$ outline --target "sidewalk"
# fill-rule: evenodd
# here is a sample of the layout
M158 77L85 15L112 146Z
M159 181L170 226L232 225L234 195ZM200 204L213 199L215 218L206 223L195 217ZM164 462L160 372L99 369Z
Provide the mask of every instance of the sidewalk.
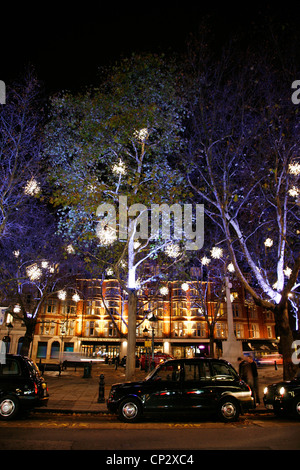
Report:
M91 378L83 378L84 372L83 368L80 368L75 371L73 367L61 372L60 377L58 372L45 371L43 375L49 390L49 398L48 407L37 409L47 411L81 413L79 412L104 413L108 412L106 403L112 384L125 382L125 369L120 367L116 370L114 365L110 365L102 363L92 365ZM99 380L102 373L104 376L104 391L105 403L98 403L99 391ZM146 375L145 371L141 371L140 369L136 369L136 380L142 380Z
M112 383L125 382L125 368L119 367L115 370L115 365L101 364L92 364L91 378L83 378L84 372L82 368L76 371L72 368L62 371L60 377L58 372L46 371L43 375L48 385L50 397L46 408L38 408L37 410L50 412L75 413L108 413L106 403ZM278 366L278 370L275 370L274 366L265 366L258 369L261 405L257 406L255 411L266 411L262 401L264 387L268 384L282 380L282 366ZM98 403L99 391L99 382L100 374L104 374L104 381L105 403ZM136 380L142 380L146 376L146 372L136 368Z

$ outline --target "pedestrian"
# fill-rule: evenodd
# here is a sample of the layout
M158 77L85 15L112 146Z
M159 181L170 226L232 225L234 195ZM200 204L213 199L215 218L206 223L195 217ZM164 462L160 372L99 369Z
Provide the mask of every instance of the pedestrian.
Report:
M258 372L256 362L254 361L252 356L248 356L248 361L250 365L252 370L253 380L253 388L252 388L255 401L256 404L260 404L259 391L258 376Z
M115 369L116 371L118 367L120 362L120 359L119 354L115 359Z
M239 374L242 380L248 384L251 389L252 391L253 389L254 383L252 369L251 365L245 357L241 358L240 356L238 359L239 363Z
M245 374L244 369L246 362L244 357L238 357L238 360L237 358L239 365L239 374L243 381L244 380L245 382Z

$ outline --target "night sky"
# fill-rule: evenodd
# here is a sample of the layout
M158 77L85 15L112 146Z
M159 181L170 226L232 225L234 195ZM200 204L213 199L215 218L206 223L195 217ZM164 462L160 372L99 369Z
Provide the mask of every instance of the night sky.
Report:
M0 79L8 83L22 73L28 62L35 66L38 78L44 82L47 91L52 92L63 89L78 90L87 85L97 83L97 73L99 66L114 62L122 56L136 52L151 51L155 52L184 51L187 37L192 33L197 33L201 20L210 14L215 35L221 45L233 33L246 35L249 31L249 41L256 25L271 15L283 22L286 17L297 18L296 7L290 6L285 2L268 2L229 2L175 1L131 2L62 2L58 3L52 2L41 2L35 6L30 2L2 7L0 26L1 52Z

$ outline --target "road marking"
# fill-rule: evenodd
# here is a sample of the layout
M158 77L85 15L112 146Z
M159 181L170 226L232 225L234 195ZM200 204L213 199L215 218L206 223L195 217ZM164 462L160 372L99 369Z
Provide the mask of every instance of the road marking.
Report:
M128 430L185 429L226 429L230 428L241 429L253 426L263 427L267 428L272 427L288 427L300 426L300 421L285 421L273 419L268 419L264 420L260 419L243 418L236 422L231 423L213 422L206 421L202 422L153 422L145 420L138 423L122 423L115 418L109 417L101 418L93 416L87 417L77 415L68 417L62 416L58 418L56 417L32 419L9 421L0 421L0 428L18 428L37 429L41 428L56 429L62 428L75 429L119 429Z

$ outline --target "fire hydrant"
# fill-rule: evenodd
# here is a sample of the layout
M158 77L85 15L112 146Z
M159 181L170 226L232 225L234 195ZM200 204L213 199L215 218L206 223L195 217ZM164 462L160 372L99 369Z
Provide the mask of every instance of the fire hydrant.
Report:
M99 390L98 403L102 403L105 402L104 393L105 388L104 375L102 374L100 375L99 386Z

